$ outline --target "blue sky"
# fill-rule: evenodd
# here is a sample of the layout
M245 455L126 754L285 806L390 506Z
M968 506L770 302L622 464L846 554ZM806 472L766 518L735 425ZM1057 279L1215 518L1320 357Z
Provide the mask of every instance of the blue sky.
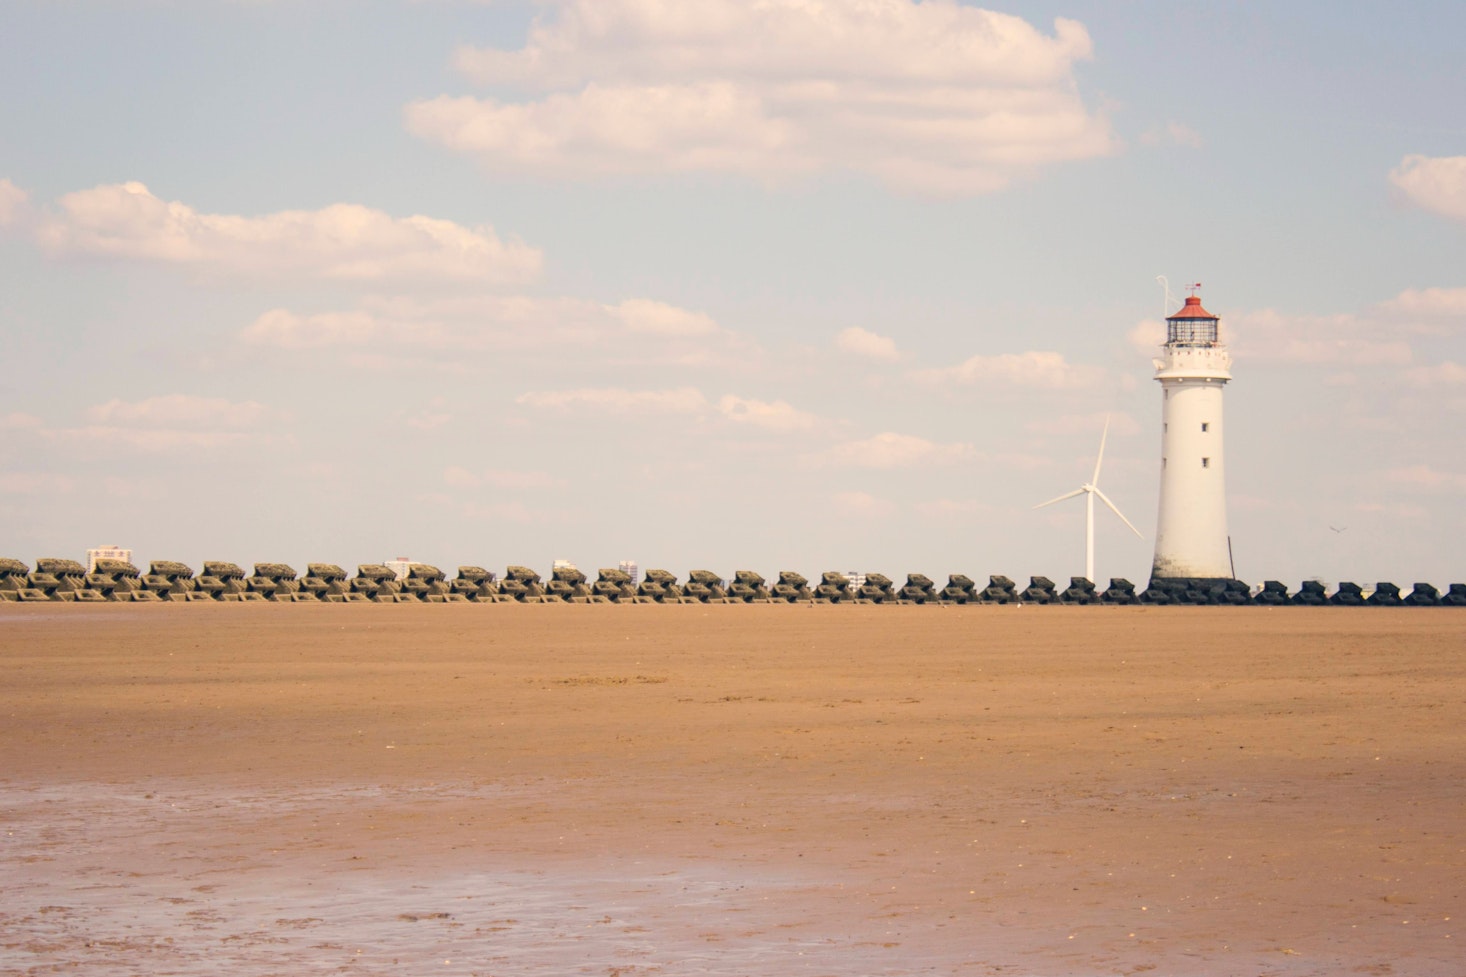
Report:
M1466 21L1461 5L1033 3L981 6L904 0L738 3L727 0L16 2L0 12L0 295L0 551L28 561L116 541L148 559L361 563L403 555L440 565L575 562L718 569L1073 575L1083 572L1082 505L1030 509L1087 478L1106 415L1113 420L1101 485L1148 539L1101 515L1096 575L1146 578L1157 503L1160 399L1149 362L1168 276L1176 302L1196 280L1235 354L1226 429L1230 527L1240 577L1446 583L1466 577L1457 552L1466 524L1466 347L1466 94L1457 49Z

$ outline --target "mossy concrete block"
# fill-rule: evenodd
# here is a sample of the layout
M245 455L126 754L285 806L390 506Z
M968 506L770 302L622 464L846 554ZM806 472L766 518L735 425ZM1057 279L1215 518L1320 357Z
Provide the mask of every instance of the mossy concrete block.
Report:
M54 576L69 576L84 577L88 571L84 565L74 560L50 557L37 559L36 572L50 574Z

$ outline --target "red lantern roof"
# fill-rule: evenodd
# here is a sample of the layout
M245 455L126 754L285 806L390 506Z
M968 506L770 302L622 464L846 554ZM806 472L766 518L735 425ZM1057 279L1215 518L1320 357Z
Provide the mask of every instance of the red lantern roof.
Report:
M1208 319L1213 320L1220 318L1205 310L1202 306L1200 298L1194 295L1186 298L1184 307L1176 313L1168 317L1168 321L1175 320Z

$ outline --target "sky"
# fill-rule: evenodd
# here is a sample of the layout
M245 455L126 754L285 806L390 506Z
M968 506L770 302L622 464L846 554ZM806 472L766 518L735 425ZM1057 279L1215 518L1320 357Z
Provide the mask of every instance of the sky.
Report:
M0 16L0 554L29 562L117 543L150 560L361 564L402 556L437 565L608 567L825 572L1069 578L1084 573L1083 501L1032 508L1087 481L1109 418L1100 486L1146 537L1097 512L1096 577L1148 579L1158 499L1161 395L1152 364L1164 322L1196 282L1235 358L1225 417L1229 527L1238 577L1247 580L1466 581L1466 75L1459 58L1466 4L919 1L873 0L8 0Z

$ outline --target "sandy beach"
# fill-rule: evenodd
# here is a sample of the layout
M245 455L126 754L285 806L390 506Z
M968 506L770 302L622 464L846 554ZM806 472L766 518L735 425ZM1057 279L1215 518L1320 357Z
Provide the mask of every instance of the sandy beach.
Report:
M1451 609L705 606L0 605L1 973L280 976L305 973L488 975L1087 975L1461 975L1466 868L1466 615Z

